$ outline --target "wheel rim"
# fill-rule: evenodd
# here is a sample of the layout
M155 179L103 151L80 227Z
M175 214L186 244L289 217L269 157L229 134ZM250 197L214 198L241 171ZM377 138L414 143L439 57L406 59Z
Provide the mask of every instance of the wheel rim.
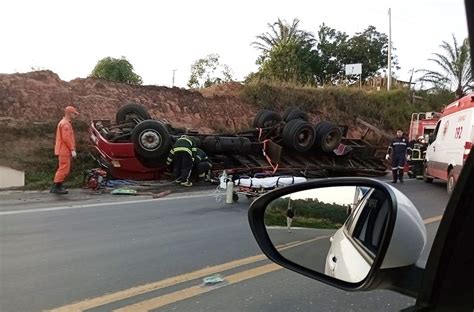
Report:
M452 191L454 188L454 177L452 176L450 176L448 180L448 187L449 191Z
M298 144L299 145L304 147L308 146L311 142L312 134L311 136L311 131L308 129L302 129L297 135L296 140Z
M162 141L161 135L157 132L153 130L144 130L140 135L140 137L139 142L141 147L148 151L153 151L157 150L160 146Z
M139 116L137 114L133 113L129 113L125 115L125 121L131 120L139 118Z
M335 144L337 140L337 134L336 136L333 130L332 132L328 133L328 135L324 138L324 142L326 146L331 146Z

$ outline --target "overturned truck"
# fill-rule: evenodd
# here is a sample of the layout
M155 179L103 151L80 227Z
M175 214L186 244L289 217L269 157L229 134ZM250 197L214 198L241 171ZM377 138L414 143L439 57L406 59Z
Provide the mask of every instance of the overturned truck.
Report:
M131 103L123 106L117 111L115 123L105 120L92 121L90 127L90 139L95 148L95 156L100 165L115 179L153 180L163 179L167 169L166 158L173 144L181 135L185 134L193 138L198 146L204 150L213 163L213 171L216 175L224 170L235 176L252 176L258 173L312 177L344 176L351 175L378 176L385 175L386 169L382 159L376 156L377 148L363 140L346 138L347 128L327 121L322 121L314 125L310 123L307 114L297 108L290 108L281 115L275 111L261 110L255 117L251 129L231 134L205 134L182 128L176 128L167 121L152 118L144 106Z

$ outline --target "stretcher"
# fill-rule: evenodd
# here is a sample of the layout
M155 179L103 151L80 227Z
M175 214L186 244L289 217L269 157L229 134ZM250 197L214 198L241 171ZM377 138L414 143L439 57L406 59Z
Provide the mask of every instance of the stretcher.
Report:
M284 176L275 176L273 177L267 177L263 178L253 177L255 178L247 177L241 177L234 181L234 185L238 187L248 188L255 189L273 189L278 187L282 187L291 185L305 182L308 180L304 177Z
M246 176L242 176L234 180L234 188L233 197L234 201L238 201L239 195L243 195L252 200L253 199L262 195L269 191L273 190L277 188L283 187L295 184L303 183L307 181L307 179L303 177L289 176L272 176L264 177L257 175L253 177ZM221 189L226 189L225 183L221 185Z

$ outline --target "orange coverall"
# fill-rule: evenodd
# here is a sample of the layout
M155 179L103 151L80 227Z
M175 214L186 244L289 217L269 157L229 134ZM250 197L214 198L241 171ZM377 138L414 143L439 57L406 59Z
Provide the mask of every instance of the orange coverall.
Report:
M55 152L58 157L59 163L58 169L55 175L54 179L54 183L60 183L64 182L70 171L72 154L70 153L75 150L75 142L74 131L72 127L71 123L67 118L63 118L58 124L56 133Z

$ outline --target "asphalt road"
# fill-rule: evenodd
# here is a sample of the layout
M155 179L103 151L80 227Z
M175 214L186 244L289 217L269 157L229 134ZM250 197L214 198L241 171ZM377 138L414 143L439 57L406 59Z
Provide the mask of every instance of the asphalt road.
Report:
M0 211L0 312L40 311L63 307L63 310L112 311L158 310L163 311L396 311L413 304L414 300L393 292L381 290L363 293L347 293L309 279L275 265L262 255L251 234L247 220L248 202L243 198L241 203L229 205L216 201L211 192L189 196L122 203L77 205L53 205L54 209L45 205L20 205ZM426 185L419 181L410 180L403 185L397 185L416 205L425 220L442 214L448 200L444 184ZM420 263L425 262L439 222L427 224L428 242ZM227 280L215 286L201 286L202 278L220 273Z

